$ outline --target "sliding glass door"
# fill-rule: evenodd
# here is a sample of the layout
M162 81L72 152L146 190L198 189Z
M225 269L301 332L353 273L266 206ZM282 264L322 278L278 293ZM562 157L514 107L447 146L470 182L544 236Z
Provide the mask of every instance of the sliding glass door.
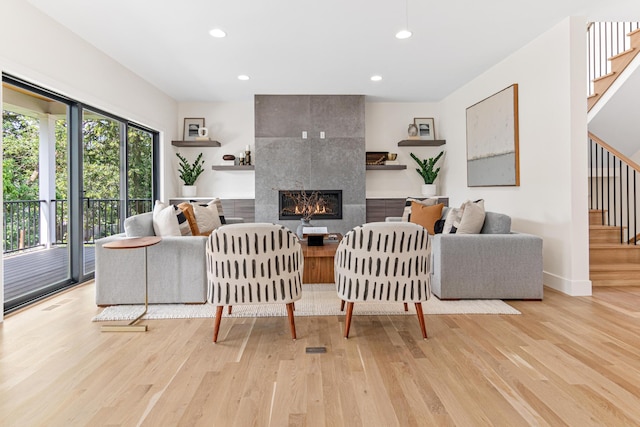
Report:
M4 188L3 245L5 312L47 294L93 277L95 240L122 232L126 216L150 211L156 190L158 133L105 112L57 95L16 79L3 75L3 184Z

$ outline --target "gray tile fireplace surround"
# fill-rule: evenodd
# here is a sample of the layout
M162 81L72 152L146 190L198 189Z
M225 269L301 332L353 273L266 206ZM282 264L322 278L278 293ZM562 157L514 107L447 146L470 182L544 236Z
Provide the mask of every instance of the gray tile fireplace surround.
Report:
M366 218L365 179L364 95L255 95L255 221L281 223L294 231L300 220L279 220L278 203L278 190L299 190L302 186L306 190L343 190L343 219L312 220L313 226L325 226L332 232L345 233L355 226L363 224ZM302 131L307 132L307 138L303 140ZM325 138L321 138L321 132L325 132Z

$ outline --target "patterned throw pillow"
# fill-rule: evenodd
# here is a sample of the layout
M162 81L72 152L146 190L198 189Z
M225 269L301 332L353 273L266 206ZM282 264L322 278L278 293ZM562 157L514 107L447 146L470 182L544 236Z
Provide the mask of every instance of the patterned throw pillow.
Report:
M153 212L153 225L154 231L157 236L178 236L191 235L191 230L187 219L183 211L175 205L166 205L160 201L156 201Z
M224 214L222 205L221 200L220 198L214 198L207 204L200 204L200 206L205 206L207 207L213 204L215 204L219 217L220 221L222 225L226 224L226 222ZM197 201L191 200L192 205L193 204L198 202Z
M206 205L192 204L198 231L197 234L206 236L210 235L212 231L216 229L222 225L221 218L218 211L217 205L214 201Z
M412 205L413 202L416 202L424 206L432 206L437 204L439 198L429 198L423 199L411 198L407 198L405 202L405 207L402 216L402 221L407 222L410 220Z

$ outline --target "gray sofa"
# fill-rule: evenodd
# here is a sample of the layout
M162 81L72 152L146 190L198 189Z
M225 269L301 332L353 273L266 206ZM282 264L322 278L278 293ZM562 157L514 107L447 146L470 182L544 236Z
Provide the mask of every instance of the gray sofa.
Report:
M511 219L508 215L492 212L486 212L485 222L480 234L436 234L431 240L431 265L430 272L432 293L441 299L526 299L541 300L543 296L543 274L542 241L540 237L511 231ZM446 207L441 218L445 218L448 210Z
M169 236L163 237L160 243L148 248L148 287L149 303L206 303L207 287L205 252L206 236L191 236L179 237ZM95 250L95 270L96 304L100 306L122 304L144 304L144 249L108 249L103 247L107 242L128 237L154 236L153 217L151 212L128 217L124 222L125 233L112 236L97 240ZM242 218L227 218L227 223L243 222Z

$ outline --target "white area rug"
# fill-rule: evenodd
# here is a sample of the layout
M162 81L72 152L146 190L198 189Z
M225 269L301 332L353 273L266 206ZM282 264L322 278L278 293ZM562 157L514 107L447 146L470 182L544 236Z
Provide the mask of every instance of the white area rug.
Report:
M441 301L434 296L422 304L424 313L428 315L441 314L521 314L520 312L501 300L473 300ZM323 316L344 315L340 310L340 301L332 284L312 284L304 286L302 299L296 302L295 316ZM215 306L208 304L158 304L150 305L144 319L210 318L215 316ZM223 317L262 317L287 316L285 304L256 304L254 305L237 305L233 307L232 314L228 315L225 307ZM415 315L415 308L414 304L409 304L409 311L405 312L401 303L355 303L353 315ZM131 320L138 316L144 309L143 305L121 305L105 307L100 314L94 317L92 321Z

